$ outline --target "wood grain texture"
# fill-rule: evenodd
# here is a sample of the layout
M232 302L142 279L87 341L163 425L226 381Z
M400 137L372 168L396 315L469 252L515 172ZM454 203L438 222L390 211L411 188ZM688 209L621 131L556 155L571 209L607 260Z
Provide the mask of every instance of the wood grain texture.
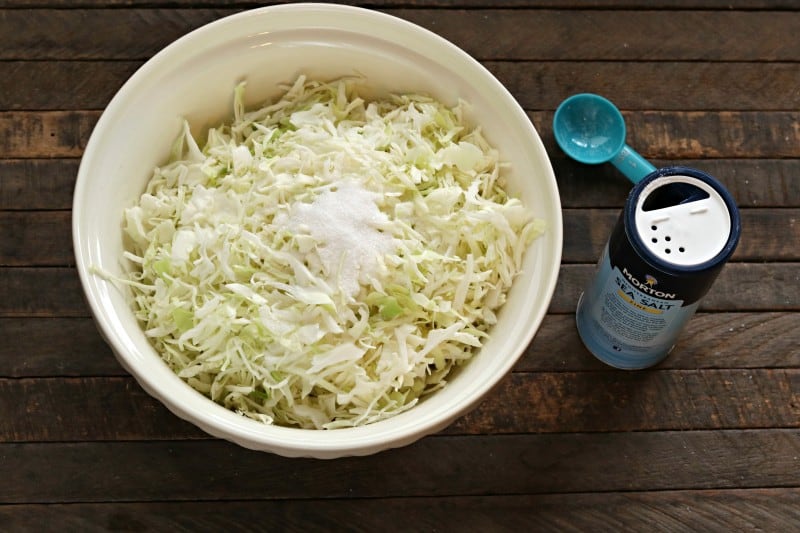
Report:
M795 186L800 175L800 159L709 159L655 160L651 163L659 167L678 164L700 169L718 178L728 189L741 207L800 207L800 188ZM78 168L79 159L0 159L0 210L62 210L71 208L73 187ZM563 208L602 207L620 209L632 185L611 165L589 166L581 165L556 152L551 152L551 159L559 187Z
M52 111L39 113L11 111L0 113L0 153L5 158L40 158L67 157L72 158L81 156L96 122L99 117L99 112Z
M741 209L742 230L740 242L731 260L736 261L764 262L769 261L796 261L800 259L800 249L796 246L800 239L800 209L771 209ZM617 223L621 210L564 209L564 246L562 258L563 262L594 262L599 258L613 228Z
M616 61L505 61L487 60L483 63L508 89L524 108L531 110L553 110L567 95L578 92L591 92L606 95L624 110L719 111L792 111L800 107L800 93L783 89L800 85L800 74L792 62L733 62L711 63L650 61L638 62ZM0 61L0 110L92 110L103 109L126 80L142 65L143 61L44 60L40 61ZM51 91L52 86L63 87L64 91ZM681 86L681 93L670 90L674 86ZM666 76L670 79L669 85L662 82Z
M146 59L171 42L200 26L236 12L231 9L218 10L212 9L48 9L37 9L35 18L24 10L2 10L0 18L0 34L10 37L5 41L8 45L0 55L0 59L9 60L90 59Z
M796 13L764 12L687 11L678 13L666 11L623 11L587 10L583 11L515 10L499 10L478 21L474 21L475 13L467 10L447 12L416 10L397 10L392 13L436 32L479 59L574 60L703 60L710 61L733 60L792 60L797 57L797 43L780 43L775 37L788 34L797 24ZM770 37L761 30L761 24L774 24L775 33ZM693 30L688 35L685 30L688 26ZM584 32L582 28L592 28L592 32Z
M742 312L722 313L701 313L693 317L670 356L658 365L657 369L688 370L709 368L726 369L792 368L800 366L800 313L792 312L755 313ZM12 378L35 377L92 377L127 376L89 318L0 318L0 338L14 339L13 343L0 343L0 377ZM547 315L534 340L522 355L514 370L520 372L561 372L608 371L609 367L588 355L576 333L573 314Z
M654 159L650 162L657 167L680 165L699 169L714 176L722 182L732 195L740 207L800 207L800 189L796 185L800 179L800 159ZM582 165L569 159L558 150L549 152L559 188L563 208L604 207L622 208L631 188L630 182L611 165L600 165L596 166Z
M69 209L72 204L72 195L79 164L79 159L0 159L0 210L28 210Z
M241 6L247 8L278 3L297 3L305 0L288 0L284 2L269 2L257 3L250 0L163 0L157 1L143 0L5 0L2 6L16 8L63 7L82 8L131 7L159 7L163 8L192 6L213 7ZM624 9L653 9L654 4L644 5L640 2L628 0L496 0L489 4L494 8L544 8L577 9L611 8ZM784 9L797 7L791 0L660 0L657 7L661 10L670 9L719 9L723 10ZM337 0L335 3L373 7L469 8L487 8L487 0L371 0L367 2L351 0Z
M406 447L370 456L336 460L290 459L242 449L232 444L216 440L149 442L25 443L0 445L0 458L14 457L13 461L0 459L0 475L19 482L0 485L0 501L7 503L128 502L310 498L426 497L624 491L796 487L796 469L800 454L800 430L732 430L728 431L652 432L552 435L460 436L431 436ZM399 475L376 476L376 472L403 472Z
M0 65L0 110L54 110L103 109L122 85L141 65L141 61L1 61ZM63 89L56 91L51 88L55 86Z
M0 233L0 266L74 266L74 257L71 238L71 213L67 211L32 211L26 212L12 211L6 212L0 211L0 227L14 227L16 231ZM742 232L741 243L731 261L800 261L800 249L795 244L800 241L800 209L747 209L742 211ZM619 216L619 210L564 209L564 244L562 260L567 263L592 263L597 260Z
M208 502L120 503L98 504L17 504L0 506L0 521L13 531L45 531L56 522L66 531L81 531L87 533L125 530L189 532L218 530L236 531L259 531L262 524L285 531L326 532L337 525L346 524L353 533L397 530L438 531L447 523L447 530L509 532L534 530L538 532L629 531L638 530L646 523L651 532L743 530L790 531L800 520L800 488L762 489L691 490L650 492L620 492L597 494L451 496L416 498L327 498L315 501L283 499L215 502L212 507Z
M476 406L439 433L397 450L331 461L292 459L251 451L207 435L150 397L117 361L95 327L80 288L70 243L72 196L80 160L98 117L121 85L156 52L200 25L260 4L247 0L6 0L0 9L0 340L0 479L0 531L139 531L329 531L345 524L351 531L742 531L794 531L800 527L800 234L800 68L800 10L794 0L668 0L644 3L627 0L380 0L342 3L367 6L422 25L460 46L496 75L525 109L548 150L561 195L565 226L563 262L549 314L513 369ZM632 185L611 165L584 166L567 159L552 139L552 111L566 95L583 90L603 94L620 106L628 124L627 142L658 167L676 164L699 168L721 179L742 209L743 241L666 359L653 369L626 373L606 366L588 352L576 334L573 309Z
M688 369L719 368L734 369L757 368L791 368L800 366L800 312L747 313L709 313L699 312L691 319L680 336L676 346L667 358L658 365L657 369ZM547 315L536 336L514 368L519 371L589 371L608 370L607 366L587 354L586 350L576 333L574 314Z
M793 369L745 369L663 370L643 372L622 372L609 369L595 372L515 372L506 377L476 408L453 423L444 433L453 434L576 433L715 429L800 428L800 371ZM118 440L165 440L203 437L203 433L169 413L161 404L147 395L132 378L123 377L49 379L43 378L0 379L0 408L6 415L0 422L2 442ZM566 354L566 357L592 357L583 349L580 354Z
M800 376L793 370L723 370L623 372L612 371L592 373L512 373L474 410L456 421L447 431L457 433L498 434L508 428L517 433L556 433L614 431L639 431L776 427L796 427L800 422Z
M795 158L800 156L800 128L795 127L800 121L800 112L689 112L643 111L639 112L622 112L628 125L626 141L646 158L655 160L735 158ZM550 154L561 153L552 135L552 112L530 112L529 117L540 133Z
M0 317L88 317L90 312L86 304L77 273L74 268L55 267L51 268L16 268L8 267L3 269L0 278L0 294L5 295L0 302Z
M0 380L0 412L6 413L2 434L11 438L10 442L45 441L132 440L176 438L205 438L205 433L174 416L161 404L149 397L132 378L125 377L103 378L25 379ZM9 396L15 390L21 395L16 398Z
M74 264L74 257L72 245L71 216L70 211L0 211L0 227L13 227L14 231L0 233L0 266L69 266Z
M453 42L478 59L548 60L793 61L800 55L800 43L781 36L792 35L800 23L800 13L780 11L731 11L591 10L503 9L384 9L388 13L422 26ZM202 25L238 11L234 9L132 9L41 9L34 18L21 10L4 10L0 19L0 34L8 36L0 55L3 60L100 59L146 59L177 38Z
M0 343L0 377L74 376L125 375L125 372L115 360L110 349L103 340L92 319L86 318L60 318L20 319L0 319L0 338L14 341Z
M484 65L506 86L525 109L534 110L555 109L563 99L574 93L591 92L606 96L622 110L721 111L795 111L800 103L800 94L784 88L800 85L800 74L794 62L758 62L630 61L500 61L484 60Z
M800 274L797 263L730 263L725 266L709 292L701 302L700 309L706 311L800 311ZM6 267L0 280L0 293L8 295L0 303L0 317L86 317L90 314L85 303L76 270L64 267ZM559 279L549 310L553 313L573 313L579 294L583 291L593 272L593 264L563 264L560 270Z
M795 127L800 120L800 112L687 112L644 111L624 114L629 125L628 143L637 146L642 155L650 159L758 158L774 159L800 156L800 128ZM99 111L50 111L36 112L9 111L0 113L0 152L7 158L80 157L99 115ZM552 137L552 112L529 112L529 117L543 138L549 154L559 154L560 150Z

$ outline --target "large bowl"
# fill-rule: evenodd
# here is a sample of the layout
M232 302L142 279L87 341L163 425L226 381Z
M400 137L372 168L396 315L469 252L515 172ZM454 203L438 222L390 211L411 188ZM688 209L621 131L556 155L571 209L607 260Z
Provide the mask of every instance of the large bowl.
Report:
M433 33L401 19L365 9L326 4L293 4L252 10L215 21L180 38L149 60L120 89L100 118L87 145L78 174L73 203L73 236L77 270L89 305L100 330L124 368L134 376L144 389L177 415L210 434L250 448L288 456L333 457L368 454L407 444L443 428L472 407L509 371L531 341L548 308L556 282L561 256L562 226L559 196L552 168L539 136L515 98L483 66L457 47ZM331 79L358 72L376 93L423 91L452 106L460 98L472 104L470 118L511 165L508 187L548 223L545 235L536 240L526 254L523 273L516 279L489 340L475 357L450 380L449 384L408 411L386 420L361 427L325 431L271 426L240 416L209 400L185 384L165 364L145 337L122 291L92 272L95 266L114 274L122 274L122 212L136 201L156 166L164 162L185 116L196 133L229 117L235 83L246 79L249 104L279 95L278 84L291 82L302 72L312 79Z

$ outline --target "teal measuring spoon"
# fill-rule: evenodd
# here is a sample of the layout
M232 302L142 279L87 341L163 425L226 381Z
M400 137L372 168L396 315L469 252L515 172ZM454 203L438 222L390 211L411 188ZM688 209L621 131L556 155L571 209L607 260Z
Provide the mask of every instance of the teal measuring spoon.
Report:
M625 143L626 129L623 116L614 104L602 96L590 93L574 94L562 102L557 109L553 121L554 136L558 144L567 155L579 162L587 164L599 164L610 162L632 182L636 183L657 169Z

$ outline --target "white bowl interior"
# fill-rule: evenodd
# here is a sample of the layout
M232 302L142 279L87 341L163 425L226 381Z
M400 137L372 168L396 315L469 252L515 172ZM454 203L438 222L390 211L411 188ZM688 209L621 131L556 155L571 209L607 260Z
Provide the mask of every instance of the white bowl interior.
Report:
M365 454L403 445L442 428L473 405L509 371L533 336L545 314L554 289L560 261L562 235L560 203L554 175L541 140L522 109L500 83L472 58L439 36L399 19L360 8L315 4L294 4L257 9L225 18L190 33L158 53L126 82L102 115L87 145L76 183L73 210L73 235L77 266L88 301L100 329L123 366L137 378L142 387L177 414L210 433L248 447L290 456L332 457ZM525 259L524 272L515 283L491 339L446 387L403 414L369 426L331 431L317 431L267 426L235 414L201 396L173 374L155 352L138 325L123 293L90 271L93 266L115 274L122 273L122 211L137 200L156 165L163 163L185 117L197 134L231 116L233 87L240 81L247 80L246 100L250 106L281 94L278 84L292 82L301 73L312 79L329 79L355 74L363 76L374 95L407 91L427 93L451 105L462 99L471 104L471 121L481 126L487 138L512 165L508 187L548 223L547 233L535 242Z

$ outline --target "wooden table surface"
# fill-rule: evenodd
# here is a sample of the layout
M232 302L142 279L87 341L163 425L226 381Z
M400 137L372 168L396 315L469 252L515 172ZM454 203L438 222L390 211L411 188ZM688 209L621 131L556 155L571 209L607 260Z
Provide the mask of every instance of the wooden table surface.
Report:
M398 530L419 531L626 530L663 531L799 530L800 526L800 62L800 14L793 0L666 0L658 3L604 0L456 0L375 0L366 4L437 31L485 64L519 100L547 144L560 186L565 224L563 262L556 294L540 332L510 375L474 410L447 429L407 447L367 457L333 460L291 459L250 451L208 436L168 412L123 371L96 332L80 290L71 244L71 197L82 150L99 115L122 83L155 52L192 29L255 4L214 0L4 0L0 9L0 458L0 531L124 531ZM624 110L630 144L657 166L673 163L704 169L724 182L741 206L743 233L740 245L666 362L643 372L618 371L599 363L581 345L574 326L574 307L630 187L611 165L589 168L566 160L552 139L552 112L564 97L582 90L604 94Z

